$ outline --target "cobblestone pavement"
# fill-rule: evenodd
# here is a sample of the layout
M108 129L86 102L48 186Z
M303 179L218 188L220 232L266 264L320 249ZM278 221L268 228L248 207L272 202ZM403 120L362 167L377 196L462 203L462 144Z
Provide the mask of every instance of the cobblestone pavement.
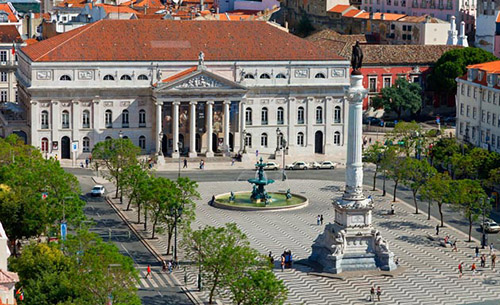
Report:
M366 195L372 194L376 205L373 217L374 226L380 230L403 269L402 273L394 277L363 273L340 279L336 279L309 274L312 270L306 266L295 264L293 269L288 269L283 272L276 266L276 275L284 281L289 290L287 304L367 304L371 285L380 286L382 290L381 304L466 304L489 300L500 300L500 271L488 268L478 268L478 273L474 276L469 270L474 261L478 267L480 262L474 259L474 251L475 243L467 243L464 234L450 227L441 229L440 236L450 235L452 241L457 239L458 253L440 246L438 241L433 241L429 237L435 234L436 219L428 220L425 214L413 214L414 208L404 203L396 203L396 216L386 215L390 207L389 199L367 191ZM311 203L303 209L275 212L243 212L217 209L207 204L212 195L232 191L251 190L250 184L243 182L208 182L198 184L202 199L198 201L196 213L198 217L192 227L208 225L221 226L228 222L236 222L241 230L249 237L252 246L266 255L271 250L276 260L285 249L291 250L295 261L309 257L314 239L323 232L324 226L316 226L316 215L324 214L326 224L334 219L332 199L340 197L344 183L323 181L289 181L283 182L279 181L268 187L268 191L284 191L289 188L295 193L307 196ZM188 287L191 291L195 290L197 273L194 267L187 270ZM150 242L161 253L166 253L166 242L161 238ZM457 267L460 262L464 262L466 271L462 278L458 277ZM179 269L174 272L177 279L184 279L184 269ZM196 295L204 301L207 297L207 290ZM127 212L135 221L134 212ZM491 266L488 259L487 267Z

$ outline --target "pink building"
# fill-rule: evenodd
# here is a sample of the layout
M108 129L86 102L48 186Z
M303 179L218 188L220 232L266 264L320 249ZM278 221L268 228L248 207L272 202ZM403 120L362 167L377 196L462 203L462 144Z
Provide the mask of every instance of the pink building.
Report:
M476 0L363 0L360 8L368 12L377 12L403 14L411 16L416 16L429 15L442 20L451 21L451 16L455 16L458 24L464 21L466 26L466 34L472 37L468 34L473 34L475 27L476 4Z

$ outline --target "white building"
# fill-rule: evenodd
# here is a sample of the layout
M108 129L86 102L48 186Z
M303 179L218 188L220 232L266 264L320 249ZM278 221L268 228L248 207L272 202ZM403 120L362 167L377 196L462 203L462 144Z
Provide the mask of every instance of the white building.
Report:
M499 58L500 54L500 14L499 16L500 8L500 0L488 0L484 1L479 1L478 3L475 38L475 46L492 53Z
M467 67L467 75L463 77L457 78L457 93L456 97L457 107L457 129L456 134L458 139L471 143L476 146L500 152L500 61L472 65Z
M176 156L177 143L182 142L181 152L191 156L212 154L229 149L235 153L245 150L250 153L274 154L278 145L277 128L288 142L289 154L296 155L326 154L333 155L344 153L345 116L344 87L348 86L348 61L319 48L314 44L261 21L236 22L216 21L118 20L102 20L86 26L24 48L20 53L18 75L20 98L29 113L30 143L49 155L71 158L70 143L78 143L77 157L83 157L90 153L95 143L122 135L129 138L146 153L157 153L160 149L167 156Z
M1 221L0 224L0 304L11 305L17 304L14 295L15 285L19 280L17 273L12 272L8 271L7 261L11 254L8 245L8 238L4 230Z

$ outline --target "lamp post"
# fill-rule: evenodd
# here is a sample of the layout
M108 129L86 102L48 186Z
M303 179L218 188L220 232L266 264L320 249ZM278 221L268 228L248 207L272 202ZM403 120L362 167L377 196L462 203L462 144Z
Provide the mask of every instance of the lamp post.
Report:
M123 170L123 168L121 168L123 165L122 161L123 161L122 155L123 151L123 133L120 129L119 133L120 143L120 169ZM122 185L119 185L120 191L120 204L123 204L123 190ZM120 183L122 183L121 179L120 178Z
M174 261L177 266L177 224L178 220L182 215L183 210L182 206L181 206L177 208L173 208L174 218Z
M386 169L384 165L383 185L383 192L382 196L386 196ZM384 160L383 162L385 162L385 151L386 148L384 148L384 150L382 154L382 158L384 158L381 160Z
M177 148L179 153L178 168L178 178L180 178L181 166L181 147L182 143L179 141L177 144Z
M281 150L280 136L282 136L282 134L279 127L276 129L277 139L277 143L276 152L282 151Z
M486 199L482 198L481 199L482 204L481 205L483 214L482 224L482 236L481 243L482 249L486 249L485 248L487 244L487 237L484 225L485 223L485 216L486 204L489 204L490 202L490 198L488 197L486 201L484 200Z
M246 142L247 136L247 131L245 130L243 130L243 135L244 139L243 144L244 144L243 148L243 152L241 153L246 154L247 152L246 153L247 140Z

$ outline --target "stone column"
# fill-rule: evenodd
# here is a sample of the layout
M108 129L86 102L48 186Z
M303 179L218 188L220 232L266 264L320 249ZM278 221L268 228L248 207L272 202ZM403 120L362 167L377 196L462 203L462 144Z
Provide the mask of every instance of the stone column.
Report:
M51 135L52 140L54 141L58 141L59 143L58 151L56 152L58 155L60 159L61 157L62 145L61 141L61 137L59 133L59 131L61 128L61 116L62 114L60 110L60 102L57 100L51 100L51 108L49 112L49 128Z
M286 139L288 144L287 144L289 148L289 154L293 154L295 151L295 149L297 141L297 137L295 129L295 125L297 124L297 119L296 115L297 113L296 98L294 97L289 97L288 100L287 118L286 122L288 127L287 129L288 131L286 134Z
M100 118L101 120L100 100L96 99L95 99L93 100L92 101L92 123L93 135L92 144L90 145L94 146L96 143L100 142L100 134L99 129L101 128L101 124Z
M40 103L36 100L31 100L30 103L30 110L29 112L30 116L31 132L30 137L28 140L28 144L33 145L31 146L37 147L41 145L39 143L38 145L39 139L39 135L38 130L42 129L41 128L41 116ZM48 151L51 152L52 150L52 138L49 137L49 147Z
M333 146L333 136L334 132L332 126L334 119L334 106L335 108L333 97L328 95L325 99L324 108L325 108L324 121L325 125L324 134L324 153L326 154L330 154L334 152L332 148Z
M172 158L179 158L180 155L178 143L179 141L179 109L180 103L179 101L175 101L171 104L173 104L173 115L172 122L173 126L172 130L173 134L173 147Z
M224 107L224 120L223 124L224 124L223 128L224 136L224 142L223 142L225 149L226 147L229 151L229 141L230 121L230 104L231 102L227 100L226 99L223 103Z
M197 102L193 101L189 103L190 107L190 115L189 119L190 123L190 146L189 157L192 158L197 156L196 147L196 108Z
M156 101L155 106L156 104L156 110L155 139L156 147L157 161L160 165L164 163L164 156L162 150L162 142L161 142L163 138L162 119L162 112L163 102L161 101Z
M213 146L212 140L213 128L213 109L214 101L207 101L206 112L206 126L207 140L207 144L206 157L213 157L214 155L212 148Z
M306 135L305 144L308 152L313 153L315 152L315 135L314 126L316 123L316 113L315 98L313 97L307 97L305 124L306 122L306 130L305 137Z
M82 125L81 116L81 106L80 101L76 100L72 100L72 111L70 115L71 117L71 125L70 125L72 137L71 141L78 141L79 143L79 152L81 149L82 144L81 141L79 131Z
M364 198L362 193L363 177L362 148L362 102L368 91L362 85L363 75L351 75L351 86L346 93L346 98L349 103L348 115L347 142L346 180L346 189L343 198L345 200L357 200Z
M240 137L240 148L241 152L243 152L245 145L245 136L244 132L246 127L245 114L245 101L242 100L240 103L240 131L239 129Z

